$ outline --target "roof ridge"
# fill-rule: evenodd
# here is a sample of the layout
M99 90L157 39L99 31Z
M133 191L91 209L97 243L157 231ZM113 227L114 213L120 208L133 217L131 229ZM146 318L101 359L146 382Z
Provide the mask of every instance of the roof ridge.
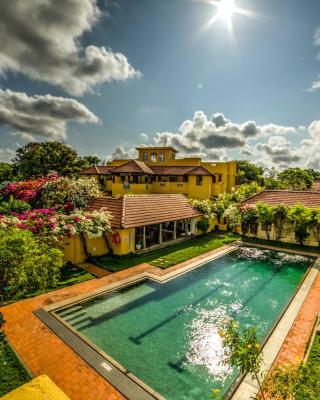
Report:
M120 198L121 200L121 214L120 223L121 227L124 227L125 225L125 216L126 212L125 214L126 202L126 197L125 195Z

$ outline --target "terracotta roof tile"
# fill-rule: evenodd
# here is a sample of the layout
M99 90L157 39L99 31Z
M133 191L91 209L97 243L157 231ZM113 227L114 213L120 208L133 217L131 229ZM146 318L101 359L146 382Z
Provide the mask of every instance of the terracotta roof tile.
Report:
M111 172L114 173L140 173L149 174L153 175L154 173L144 162L136 160L132 160L120 165L112 168Z
M160 223L199 216L202 214L190 207L188 199L184 195L178 194L153 194L151 195L128 195L118 198L99 198L92 201L89 206L89 210L99 210L103 208L107 209L111 214L113 218L111 224L113 228L128 228Z
M160 175L171 175L169 176L178 175L207 175L212 176L212 174L202 166L152 166L150 167L154 172L155 174Z
M253 205L259 202L265 203L269 205L275 205L282 204L290 207L295 205L299 203L307 207L314 208L320 207L320 192L306 191L272 190L266 190L254 195L243 202L242 204L249 204Z
M110 173L109 171L114 167L106 166L93 166L86 169L84 169L79 172L80 174L89 175L109 175Z

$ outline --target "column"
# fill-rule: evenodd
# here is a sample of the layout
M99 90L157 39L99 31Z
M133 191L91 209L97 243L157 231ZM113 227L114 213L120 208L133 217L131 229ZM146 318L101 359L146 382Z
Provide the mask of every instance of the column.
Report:
M174 221L174 227L173 236L173 240L176 240L177 236L176 234L177 232L177 221Z
M142 247L145 248L146 246L146 228L147 227L143 226L143 240Z
M159 244L162 244L162 224L159 224Z

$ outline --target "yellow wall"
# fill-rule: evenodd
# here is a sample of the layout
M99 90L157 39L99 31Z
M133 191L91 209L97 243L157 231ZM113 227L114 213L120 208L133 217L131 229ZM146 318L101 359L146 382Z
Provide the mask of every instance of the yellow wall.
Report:
M279 241L287 243L298 244L300 243L295 239L295 234L290 225L285 225L283 236ZM310 234L308 238L304 241L304 245L318 247L319 245L311 229L309 232ZM252 234L248 232L245 236L250 237L258 237L258 238L267 240L266 232L261 229L261 224L259 224L258 228L257 235ZM272 226L272 228L270 232L270 240L276 240L276 232L274 226Z

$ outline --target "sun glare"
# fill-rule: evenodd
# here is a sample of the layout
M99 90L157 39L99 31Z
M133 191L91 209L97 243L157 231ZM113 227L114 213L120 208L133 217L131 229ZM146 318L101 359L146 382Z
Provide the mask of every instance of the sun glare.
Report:
M227 20L231 18L232 14L236 12L236 9L235 0L220 0L217 4L217 12L219 17L223 19Z

